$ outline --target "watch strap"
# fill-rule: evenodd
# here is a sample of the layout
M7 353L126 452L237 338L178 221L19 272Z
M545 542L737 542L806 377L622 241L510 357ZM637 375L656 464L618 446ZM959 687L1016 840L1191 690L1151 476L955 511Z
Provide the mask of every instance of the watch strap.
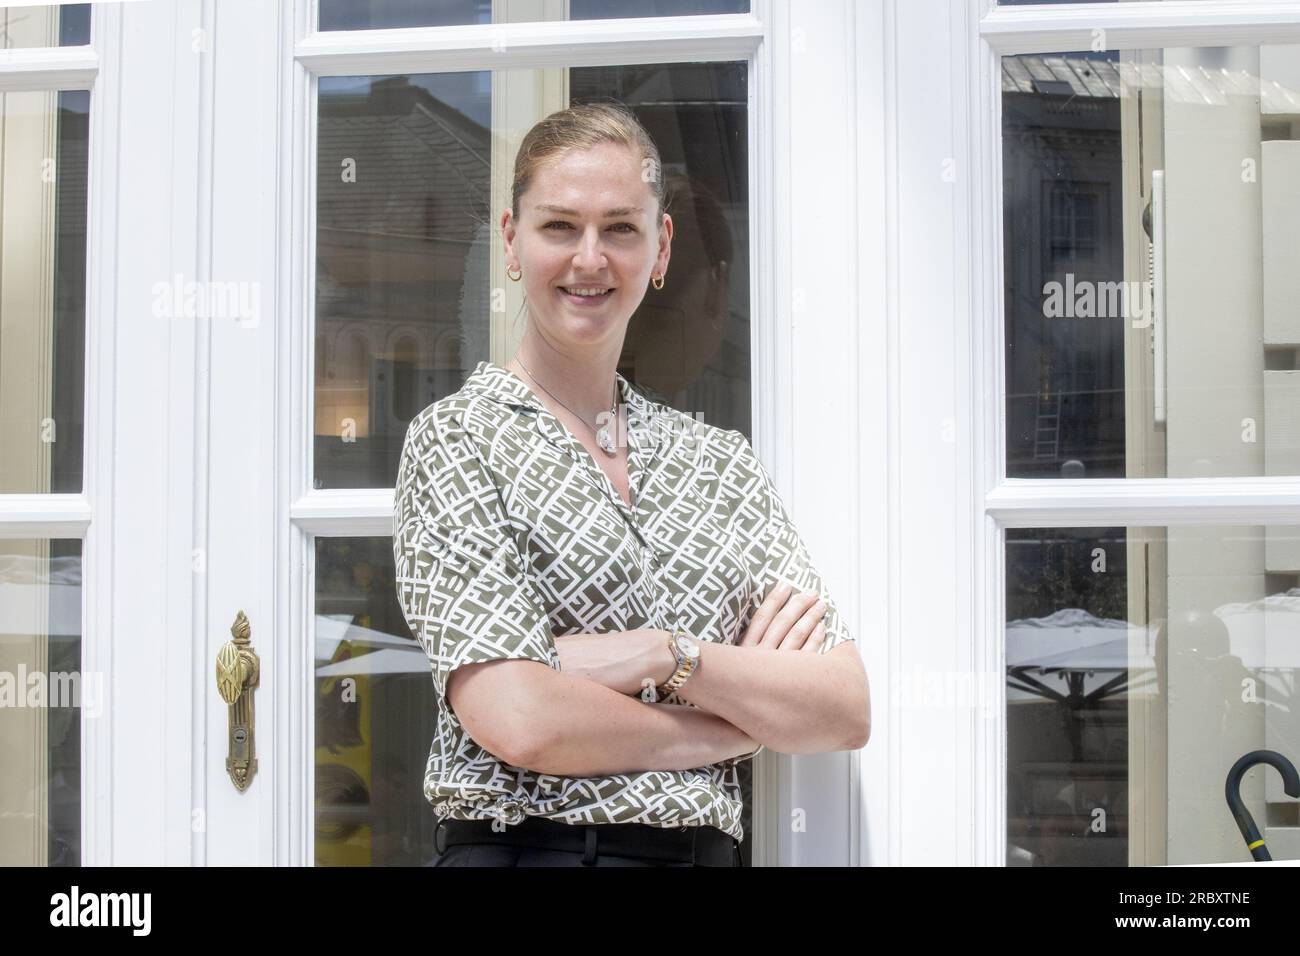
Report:
M676 644L678 635L686 633L675 629L671 634L668 644L678 663L677 668L667 681L656 689L659 695L657 702L661 702L682 686L694 671L699 660L686 657L681 654Z

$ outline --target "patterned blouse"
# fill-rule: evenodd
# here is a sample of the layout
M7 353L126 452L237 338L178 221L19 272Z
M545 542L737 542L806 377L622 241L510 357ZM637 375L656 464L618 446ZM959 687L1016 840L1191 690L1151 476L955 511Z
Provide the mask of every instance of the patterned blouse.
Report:
M823 652L852 639L769 477L742 433L703 424L690 415L649 399L616 372L617 384L626 407L629 481L633 506L629 507L587 450L512 371L481 361L460 390L426 407L409 423L396 480L393 540L398 598L410 629L429 658L439 711L422 789L438 815L456 819L497 819L507 826L531 814L570 823L640 823L668 827L710 824L742 840L741 795L734 759L687 770L658 770L575 778L538 773L506 763L474 743L446 702L447 676L460 665L497 659L530 659L560 670L555 636L678 626L704 641L735 643L771 586L784 579L800 591L816 591L826 603ZM674 693L666 702L688 704Z

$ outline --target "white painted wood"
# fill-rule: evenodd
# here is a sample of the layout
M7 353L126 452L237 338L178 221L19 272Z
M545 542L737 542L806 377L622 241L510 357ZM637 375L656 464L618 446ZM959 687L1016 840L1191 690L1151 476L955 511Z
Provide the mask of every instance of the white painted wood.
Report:
M854 589L836 592L842 607L854 607L852 626L871 690L872 734L867 747L852 755L831 757L830 770L839 770L847 758L849 776L844 826L845 848L850 866L888 863L891 820L896 819L898 788L889 776L890 745L896 726L890 709L888 666L895 649L889 624L890 561L886 549L874 545L888 534L889 475L879 450L888 448L890 358L887 349L889 223L886 216L888 152L884 132L890 91L881 82L887 55L885 2L847 3L843 31L850 74L844 86L851 95L840 109L853 120L846 147L852 167L842 185L843 197L829 206L843 210L848 219L844 241L851 271L845 282L830 282L830 289L843 295L843 303L829 308L835 319L829 334L843 334L843 349L852 364L839 396L832 395L823 407L834 411L824 417L841 424L841 435L853 435L840 456L829 456L845 465L844 470L827 470L826 476L854 489L856 500L833 547L840 549L831 557L847 561ZM807 358L803 373L810 376L819 363ZM822 337L819 345L832 355L837 347ZM805 514L823 510L805 498ZM836 490L821 484L832 502ZM847 319L850 328L834 328Z
M1297 42L1300 38L1300 4L1294 0L1148 0L1144 2L1059 4L1050 7L995 6L979 21L980 34L999 54L1050 52L1102 49L1109 50L1204 46L1224 47L1252 44Z
M1294 523L1300 513L1300 477L1283 477L1114 480L1058 479L1047 481L1009 480L986 496L986 514L1006 527L1100 527L1120 525L1144 526L1193 523L1257 525L1271 523Z
M762 40L749 61L748 81L750 214L750 291L751 315L756 315L763 304L773 302L772 282L777 252L771 233L776 211L772 201L756 197L775 197L774 181L781 149L778 131L780 102L776 91L780 88L779 59L773 46L779 12L773 0L752 0L752 11L764 25ZM752 761L751 793L754 806L751 812L752 866L779 866L783 834L786 830L789 801L783 797L789 787L787 768L776 754L765 750ZM766 371L768 350L761 334L751 335L751 387L754 398L752 436L758 450L767 441L761 430L769 419L762 411L762 398L768 391L760 386ZM756 108L756 104L766 104L768 108Z
M278 443L276 484L277 508L277 588L281 599L276 621L287 637L282 652L283 667L278 675L279 705L274 745L279 756L274 773L277 826L274 838L274 864L300 866L314 864L314 633L314 546L311 534L290 518L289 504L305 497L312 485L314 356L314 341L316 234L315 182L317 89L313 74L292 56L292 50L312 30L315 19L311 0L282 1L278 23L281 58L277 112L280 141L277 249L280 263L277 290L278 313L287 317L279 326L277 349L277 424L284 439ZM387 526L391 535L391 506Z
M1006 865L1006 810L1005 649L1002 633L1006 619L1003 568L1004 535L996 522L981 516L985 496L1005 477L1004 381L1003 317L1004 313L1002 267L1004 260L1002 216L1001 77L999 54L979 39L974 24L965 29L967 84L972 93L964 108L970 112L969 146L971 167L968 229L965 247L972 268L971 338L969 400L971 498L976 517L971 529L970 564L964 569L970 588L969 666L983 692L977 694L966 714L959 713L957 732L971 744L970 780L971 806L968 818L971 833L970 864L987 866ZM984 0L984 10L991 8L992 0Z
M756 48L764 31L761 21L752 14L719 15L449 26L390 30L329 31L313 33L296 44L295 58L317 75L358 75L382 73L449 72L471 70L560 67L746 59Z
M61 494L7 494L0 497L0 538L77 538L83 536L91 521L92 511L90 499L86 494Z
M203 711L207 723L206 796L210 810L205 859L208 865L273 864L276 826L291 826L295 818L276 815L278 768L277 730L284 713L283 697L295 676L286 662L297 637L277 626L290 579L287 561L277 547L277 528L284 509L276 497L276 448L286 435L276 413L280 362L277 311L281 239L288 226L279 217L281 191L285 188L278 175L281 127L275 105L284 56L278 6L250 0L234 0L205 10L212 42L200 107L211 165L200 165L200 252L197 274L201 280L237 284L253 310L246 315L218 314L207 321L209 374L207 458L208 569L205 618L208 637L199 667L209 675ZM228 709L211 684L212 661L241 609L251 621L253 647L261 657L262 675L255 699L257 774L246 792L236 791L226 772Z
M842 119L853 115L855 86L854 15L870 14L870 5L828 0L816 3L772 5L770 115L761 103L750 113L759 123L772 116L773 219L756 223L756 241L769 244L770 268L754 267L754 447L767 466L860 648L869 638L860 625L860 462L858 333L862 323L858 303L858 206L854 160L858 137L857 125ZM839 753L778 757L777 803L764 806L776 827L775 862L782 865L847 865L860 860L857 756ZM753 193L752 206L763 208L765 192Z
M103 47L101 43L97 45L8 49L0 50L0 92L48 90L90 89L100 69L100 57L97 49Z
M86 338L83 493L90 517L97 518L84 532L82 548L82 668L87 675L102 675L103 687L110 687L108 675L112 674L112 624L114 573L115 486L114 449L114 397L117 357L112 345L116 334L116 232L118 217L117 160L120 130L117 124L122 80L117 58L98 59L98 50L113 50L121 40L121 5L101 4L91 8L92 37L97 60L89 117L87 207ZM108 695L94 720L83 714L81 725L82 755L81 860L85 867L112 863L113 801L111 755L114 743L112 697Z
M355 489L351 490L317 489L308 492L292 503L290 516L296 527L306 534L336 536L361 536L392 535L394 489Z
M1000 285L1000 237L995 229L998 168L994 63L978 38L976 5L945 0L891 0L885 5L888 262L885 348L888 355L887 504L888 628L888 698L887 769L873 785L889 788L888 846L871 863L961 865L995 860L1001 843L987 821L1000 812L998 770L1001 739L984 713L996 713L999 681L987 679L999 645L981 638L997 614L997 598L987 579L999 559L996 527L979 516L983 493L996 476L994 452L1000 440L990 401L999 361L991 319ZM936 683L967 691L928 701L923 688ZM991 682L993 701L978 696Z
M89 865L184 864L191 861L192 760L195 752L192 685L194 504L193 435L194 323L153 315L154 285L177 271L191 270L195 250L193 156L176 143L196 143L196 120L189 97L197 79L197 57L157 57L158 49L188 48L188 36L179 33L187 12L159 14L157 6L103 4L93 8L93 36L102 67L91 100L87 322L86 493L93 517L86 536L84 669L104 676L108 692L103 715L84 723L83 861Z

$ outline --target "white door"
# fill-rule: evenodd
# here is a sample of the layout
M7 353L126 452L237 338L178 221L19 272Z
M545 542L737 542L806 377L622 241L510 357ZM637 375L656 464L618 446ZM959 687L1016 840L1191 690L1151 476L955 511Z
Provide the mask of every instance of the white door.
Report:
M390 7L336 2L145 0L5 11L0 93L3 252L0 256L0 438L0 695L34 671L82 679L81 706L0 707L6 774L0 792L7 863L372 865L427 860L433 815L419 792L432 731L429 671L397 610L390 547L393 470L407 421L484 359L506 361L520 332L520 303L504 278L496 222L509 197L509 158L531 123L574 100L614 96L633 107L658 141L676 196L673 281L636 316L621 371L713 423L744 431L767 462L849 622L859 621L860 518L852 488L861 488L856 404L830 419L815 412L843 400L870 336L856 336L855 295L825 285L825 274L854 274L853 218L820 216L854 171L854 138L843 122L855 83L851 4L725 0L662 4L660 19L632 24L615 0L469 0L445 22L389 20ZM855 755L764 756L754 763L746 854L755 865L862 860ZM241 656L258 655L257 687L229 704L218 688L218 658L239 621L248 639L224 672L238 687ZM843 463L823 468L822 449L834 445Z
M630 327L620 371L709 422L747 432L784 480L821 470L797 462L792 406L772 403L767 389L802 387L818 342L786 351L794 317L777 303L772 257L792 257L790 236L773 237L774 220L790 167L776 164L772 116L787 96L773 92L772 15L750 12L748 0L699 0L663 5L668 17L631 25L626 16L647 7L603 0L504 2L493 4L440 5L428 20L401 19L406 6L321 0L314 4L223 3L203 33L212 43L211 146L208 262L214 300L256 304L213 319L199 360L208 377L204 619L211 658L241 609L247 616L262 678L255 697L256 777L240 792L225 770L230 709L206 675L205 861L334 865L421 864L432 857L434 817L420 790L435 722L428 662L406 627L396 597L391 554L392 487L406 425L426 405L457 389L480 360L507 361L523 328L518 287L506 281L497 223L510 198L510 166L518 140L536 120L573 102L615 97L637 112L664 156L674 228L673 282L643 305ZM754 863L850 861L850 755L809 758L764 757L747 787L746 854ZM796 501L793 507L816 550L818 517L829 536L834 522ZM817 228L810 212L786 210L794 231ZM788 275L824 268L824 258L810 253ZM844 561L831 587L848 592L853 564ZM794 808L810 821L797 829L777 823ZM828 39L839 8L817 11Z
M952 77L974 93L945 99L958 172L955 187L916 185L954 213L956 256L938 271L946 282L972 277L957 324L972 331L936 360L969 372L970 417L956 429L974 435L977 512L972 548L959 573L977 582L958 613L973 622L973 641L937 633L916 648L933 661L957 660L994 681L982 707L956 710L948 725L974 748L944 753L943 772L970 800L973 825L938 833L932 848L959 860L1016 865L1139 865L1248 861L1251 855L1225 800L1225 781L1237 758L1264 749L1300 760L1291 684L1300 563L1297 559L1296 354L1294 243L1300 4L971 4L958 46ZM1258 765L1240 780L1240 791L1275 859L1296 856L1299 834L1274 770ZM916 821L947 811L946 785L942 794L909 805L905 818ZM909 4L909 24L955 5ZM904 234L904 264L922 249ZM897 857L916 859L923 841Z
M85 586L85 569L102 561L106 540L91 524L105 515L101 495L104 415L98 409L113 367L93 346L102 345L87 299L90 150L98 147L98 129L93 130L90 89L95 73L89 39L89 12L82 6L65 11L44 7L0 10L0 42L10 60L0 71L0 445L0 760L0 865L78 865L88 853L86 818L92 816L82 756L86 741L101 742L107 684L104 671L85 641L87 614L97 604L96 582Z

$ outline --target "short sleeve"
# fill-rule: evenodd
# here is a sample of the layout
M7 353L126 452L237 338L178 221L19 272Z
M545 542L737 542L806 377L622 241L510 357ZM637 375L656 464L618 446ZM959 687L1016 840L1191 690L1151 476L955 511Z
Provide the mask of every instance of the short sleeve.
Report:
M448 675L460 665L500 659L531 659L559 670L559 659L549 621L533 589L496 484L480 455L477 439L466 431L455 413L436 409L416 417L409 426L399 461L394 503L393 545L398 599L409 628L429 658L436 694L445 707Z
M842 643L854 640L792 520L768 472L742 433L735 431L741 447L736 463L743 471L739 479L741 486L751 491L753 504L761 516L762 524L757 547L750 549L750 563L757 590L755 607L779 581L785 581L798 591L817 593L827 606L822 621L827 631L818 652L823 654Z
M733 766L740 762L751 759L756 756L765 749L765 745L760 743L756 748L748 753L719 762L721 766Z

